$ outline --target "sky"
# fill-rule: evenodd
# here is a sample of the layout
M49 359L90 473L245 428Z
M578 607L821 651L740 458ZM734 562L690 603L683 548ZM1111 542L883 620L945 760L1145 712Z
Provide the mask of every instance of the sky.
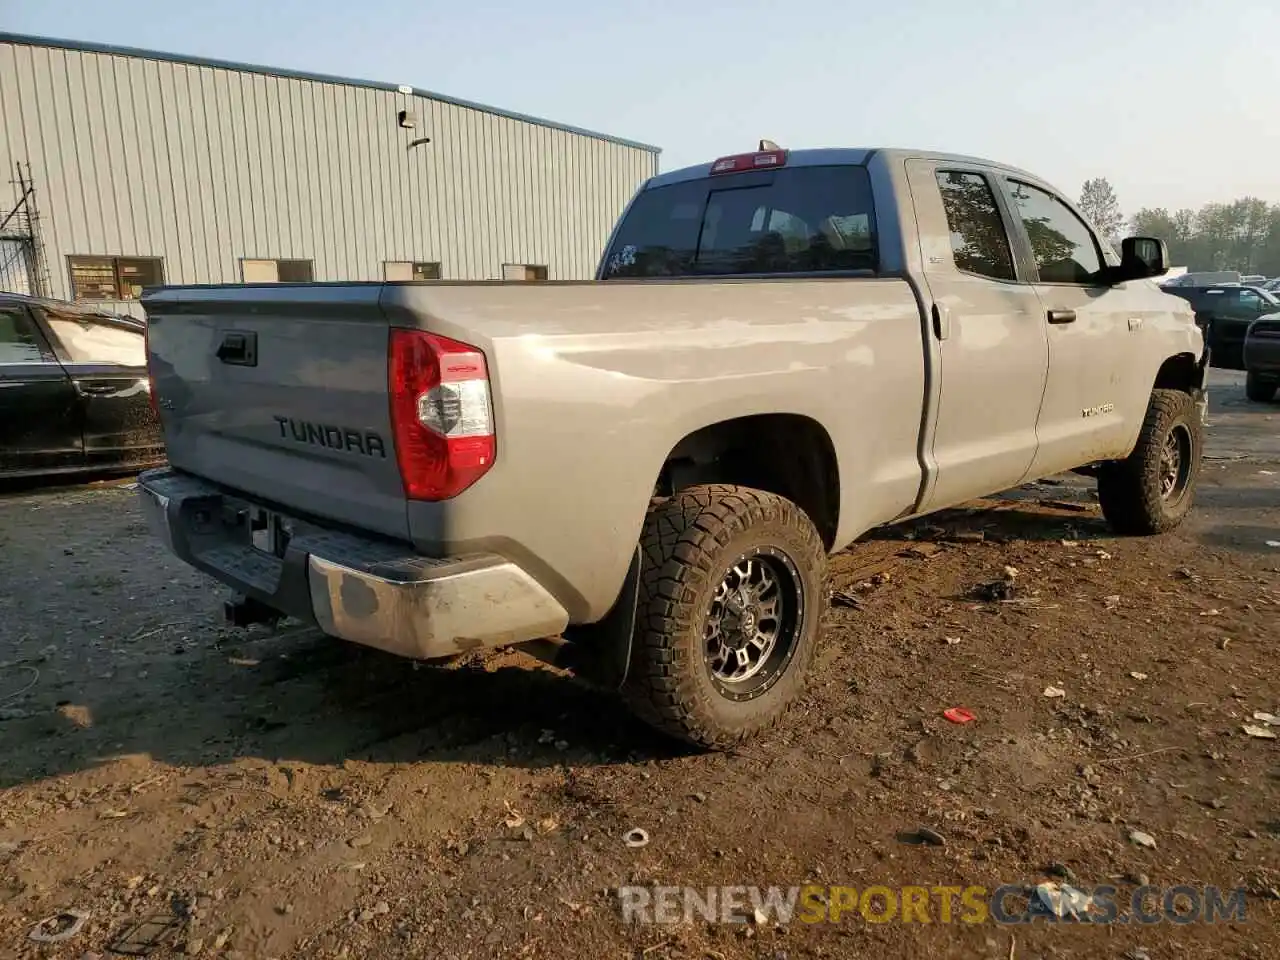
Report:
M664 171L751 149L764 137L787 147L898 146L974 154L1031 170L1074 198L1087 177L1109 178L1127 215L1142 207L1193 207L1250 195L1280 204L1280 4L1273 0L777 0L614 0L471 1L428 0L0 0L0 31L102 42L409 85L661 146Z

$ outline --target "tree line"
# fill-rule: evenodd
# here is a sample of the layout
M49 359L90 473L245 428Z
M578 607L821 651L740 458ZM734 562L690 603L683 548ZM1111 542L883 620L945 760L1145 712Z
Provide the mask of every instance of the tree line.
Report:
M1229 203L1209 203L1198 209L1141 208L1128 221L1130 234L1160 238L1168 244L1171 264L1195 271L1235 270L1243 274L1259 274L1269 277L1280 277L1280 206L1254 197L1244 197ZM1126 222L1114 190L1105 178L1097 178L1084 183L1079 204L1081 211L1092 220L1102 233L1117 242Z

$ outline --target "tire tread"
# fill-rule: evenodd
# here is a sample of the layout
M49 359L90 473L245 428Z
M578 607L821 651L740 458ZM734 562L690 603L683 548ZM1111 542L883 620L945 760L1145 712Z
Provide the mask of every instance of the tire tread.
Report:
M1183 390L1155 389L1152 394L1135 449L1126 459L1104 463L1098 475L1098 496L1104 516L1115 532L1126 535L1153 535L1167 532L1179 526L1189 509L1199 471L1202 437L1194 399ZM1167 511L1160 495L1160 452L1167 433L1174 423L1185 418L1191 428L1193 462L1184 504L1175 512Z
M702 662L690 663L680 638L701 626L701 612L693 607L701 587L718 574L723 552L735 536L754 526L783 524L805 548L806 556L793 556L798 568L813 570L818 589L805 599L809 609L806 630L816 633L823 606L826 551L811 521L795 504L773 493L735 485L709 484L687 488L651 509L642 534L643 566L631 668L622 694L632 710L643 720L662 731L700 747L727 749L778 724L786 715L788 704L785 700L754 721L732 730L718 725L693 672L703 668ZM776 685L802 682L816 645L802 635L792 663Z

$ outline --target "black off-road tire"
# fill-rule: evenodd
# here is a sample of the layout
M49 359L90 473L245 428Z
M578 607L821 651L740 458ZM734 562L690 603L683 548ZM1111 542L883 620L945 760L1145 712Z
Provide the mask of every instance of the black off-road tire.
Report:
M1248 400L1260 403L1269 403L1274 400L1278 385L1276 380L1266 379L1255 372L1249 372L1246 376L1246 385L1245 390Z
M1198 408L1193 397L1185 391L1158 389L1153 391L1136 446L1127 459L1102 463L1098 475L1098 494L1103 515L1115 532L1126 535L1155 535L1173 530L1182 522L1191 507L1200 470L1203 445L1203 429ZM1176 487L1166 495L1165 483L1169 467L1163 455L1172 436L1180 447L1185 444L1177 470Z
M643 531L642 548L644 557L630 670L622 695L637 716L666 733L705 749L728 749L776 725L801 693L814 656L826 600L826 549L812 521L798 506L783 497L756 489L729 485L705 485L688 488L651 509ZM737 560L756 551L773 552L766 560L794 573L797 614L787 659L780 659L772 682L747 698L717 681L708 663L706 634L716 593Z

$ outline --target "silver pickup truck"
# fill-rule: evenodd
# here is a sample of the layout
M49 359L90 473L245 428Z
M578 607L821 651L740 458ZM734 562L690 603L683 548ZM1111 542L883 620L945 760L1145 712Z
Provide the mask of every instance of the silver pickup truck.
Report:
M617 223L594 282L421 282L162 287L145 295L153 397L162 419L170 467L143 475L139 491L154 527L176 555L239 592L228 613L239 623L293 615L336 637L423 660L530 642L552 647L586 676L615 687L639 714L665 731L708 748L728 747L777 722L800 691L820 637L826 558L868 530L1071 469L1096 473L1102 510L1117 532L1146 535L1173 529L1188 511L1199 469L1205 401L1205 347L1188 305L1154 286L1167 258L1160 240L1128 238L1120 257L1055 189L1033 175L979 159L888 149L762 150L660 175L645 183Z

